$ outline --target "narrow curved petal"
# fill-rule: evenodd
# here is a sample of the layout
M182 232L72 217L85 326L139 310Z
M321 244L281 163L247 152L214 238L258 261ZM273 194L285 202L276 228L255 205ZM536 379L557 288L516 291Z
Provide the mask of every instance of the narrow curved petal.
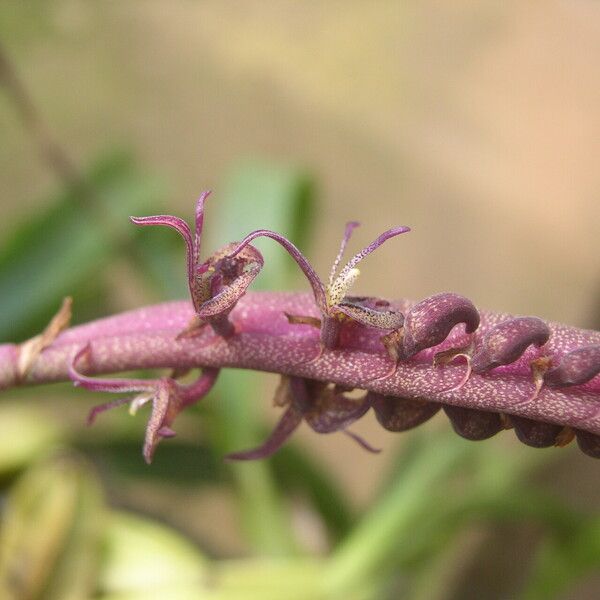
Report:
M157 445L164 438L174 437L175 432L171 427L177 415L190 405L199 401L211 390L217 379L219 372L219 368L204 368L194 383L187 385L181 385L173 379L168 377L160 379L155 385L156 392L153 398L151 415L147 424L143 454L147 463L151 462Z
M121 406L130 402L130 398L125 397L119 399L95 406L89 411L86 423L89 426L93 425L98 415L99 414L117 407Z
M335 274L340 263L346 248L348 242L351 236L354 229L360 226L360 222L352 221L347 223L345 229L343 237L341 243L339 251L333 264L330 272L329 281L328 279L329 286L332 286L334 280Z
M161 428L169 425L166 421L170 405L177 403L173 388L166 379L161 379L158 384L157 390L152 403L152 411L146 429L145 439L143 449L143 456L147 464L151 463L156 447L162 436L159 433Z
M156 215L158 216L138 217L129 217L134 224L141 226L165 226L174 229L181 235L185 242L186 246L188 284L194 303L193 285L194 287L194 274L197 258L196 246L199 250L199 239L193 240L189 226L184 220L178 217L167 215Z
M327 308L325 289L320 279L308 261L294 244L289 240L283 236L270 230L263 229L254 231L249 234L240 242L235 250L229 255L233 257L243 250L250 242L259 237L268 237L276 241L285 248L301 269L307 278L313 290L315 300L321 312L326 312Z
M390 239L396 236L410 231L410 228L405 226L399 226L388 230L383 233L375 240L356 254L353 257L344 267L340 273L339 277L345 277L349 271L355 267L358 263L389 239Z
M201 194L196 204L195 217L195 229L193 249L194 249L193 256L193 261L195 265L200 261L201 239L203 229L204 211L204 204L206 200L210 195L212 191L208 190Z
M135 392L147 392L154 390L155 382L141 379L95 378L85 376L77 371L77 363L85 356L91 354L91 346L88 344L76 353L68 366L68 374L74 385L89 390L94 391L124 393Z
M300 413L291 406L285 412L269 437L261 446L250 450L236 452L226 455L225 459L230 461L237 460L252 460L265 458L270 456L279 450L301 423L302 417Z

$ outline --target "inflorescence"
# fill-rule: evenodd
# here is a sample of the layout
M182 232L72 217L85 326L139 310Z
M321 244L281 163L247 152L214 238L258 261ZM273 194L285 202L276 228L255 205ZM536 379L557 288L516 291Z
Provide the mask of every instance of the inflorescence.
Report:
M364 385L394 377L401 366L427 362L433 371L462 359L465 364L463 377L448 389L436 391L435 402L425 394L400 397L368 390L359 398L348 396L350 389L328 379L325 367L310 378L283 372L274 403L285 410L271 435L260 447L228 455L230 461L266 458L281 447L303 420L317 433L344 432L369 451L378 451L347 428L372 408L380 425L392 432L405 431L426 422L442 408L458 435L471 440L484 440L505 429L514 428L519 440L532 447L566 446L575 437L582 451L600 459L600 435L565 423L540 421L495 410L485 410L439 401L440 393L458 393L476 377L496 377L500 395L514 376L509 369L516 365L530 377L530 394L516 403L534 402L544 389L572 388L600 400L600 336L593 334L581 342L581 336L555 333L551 326L537 317L522 316L497 319L491 327L480 328L481 314L469 299L454 293L438 293L408 307L404 314L393 304L381 298L347 295L359 274L357 264L391 238L409 231L409 227L395 227L384 232L338 270L356 222L348 222L326 286L297 247L280 233L262 229L250 233L240 242L229 243L201 263L200 252L206 192L197 201L194 236L185 220L169 215L130 218L137 226L159 225L175 229L186 243L188 284L195 316L176 336L175 340L195 339L209 326L221 343L234 344L239 333L230 315L264 265L262 255L250 242L265 236L278 242L293 258L309 281L319 315L285 312L288 326L320 329L313 356L296 362L307 365L321 364L329 353L362 350L363 339L375 340L389 362L389 369L375 378L364 377ZM92 422L100 411L129 402L132 413L145 403L153 404L144 446L144 457L149 463L159 440L175 435L172 424L179 411L206 396L219 375L219 367L203 367L196 381L185 385L177 381L182 374L175 364L172 375L153 380L96 378L84 375L94 344L92 339L71 356L68 372L74 384L93 391L136 392L132 400L119 400L94 408L88 421ZM66 323L60 318L61 325L38 337L35 346L23 344L21 357L27 355L27 369L43 349L49 346ZM20 380L27 375L25 367Z

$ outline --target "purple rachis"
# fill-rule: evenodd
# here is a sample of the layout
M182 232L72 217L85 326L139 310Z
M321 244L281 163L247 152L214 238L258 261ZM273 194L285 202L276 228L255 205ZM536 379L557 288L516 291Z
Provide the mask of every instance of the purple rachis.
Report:
M418 397L435 402L507 413L579 428L600 435L600 376L578 387L553 389L545 386L535 400L527 402L532 390L529 362L543 353L558 361L561 356L581 347L600 343L600 332L549 323L552 334L543 349L531 347L515 362L481 375L474 375L463 388L450 392L442 391L460 380L465 366L451 365L440 368L432 368L432 357L438 351L460 345L466 336L459 325L441 345L423 351L408 361L400 362L396 373L386 379L373 379L389 371L389 359L379 339L379 331L350 325L341 335L341 350L329 351L313 362L308 362L314 355L319 332L311 326L289 325L284 312L320 316L312 296L304 293L249 293L241 299L230 316L240 333L228 341L222 340L208 327L193 339L175 340L177 335L194 314L189 302L171 302L132 311L69 329L61 334L34 362L27 378L27 384L68 379L68 365L75 353L90 342L94 355L86 374L95 375L142 368L175 367L182 368L207 366L246 368L301 376L400 397ZM0 387L6 388L17 384L16 370L17 346L0 345ZM483 312L476 335L480 336L511 315ZM392 303L400 312L407 312L413 303L405 300Z

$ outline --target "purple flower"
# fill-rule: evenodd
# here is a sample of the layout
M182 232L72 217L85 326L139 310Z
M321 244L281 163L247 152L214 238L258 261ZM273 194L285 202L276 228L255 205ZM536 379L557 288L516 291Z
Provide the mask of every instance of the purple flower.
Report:
M200 263L201 240L204 216L204 202L211 193L207 191L201 195L196 204L195 223L195 233L193 237L189 226L182 218L166 215L142 217L130 217L132 222L140 226L159 225L175 229L184 239L186 246L188 284L196 318L182 335L194 334L204 323L209 323L218 334L226 338L231 337L236 332L228 317L231 311L263 267L264 261L260 252L250 245L246 245L243 250L232 256L236 243L228 244L214 253L204 262Z
M69 365L68 373L75 386L79 386L92 391L119 393L137 393L132 399L123 398L94 407L88 415L88 424L92 425L98 414L129 402L131 414L135 414L140 407L148 403L152 403L152 410L146 430L143 455L147 463L151 462L157 445L161 439L176 436L172 426L174 419L183 409L204 397L214 385L219 372L218 368L204 368L196 381L189 385L182 385L170 377L162 377L158 379L112 379L87 377L79 372L77 365L85 360L88 364L93 361L91 344L88 344L76 353Z
M347 318L366 326L387 330L396 330L403 326L404 318L401 312L389 308L389 303L372 298L362 298L350 297L346 295L360 274L357 264L389 239L411 230L407 227L402 226L389 229L351 258L338 273L338 268L353 230L360 225L355 221L347 223L338 254L332 266L326 287L311 265L294 244L282 235L272 231L263 229L252 232L246 236L231 255L236 256L243 251L251 241L259 237L270 237L279 243L287 250L306 276L312 288L315 300L321 315L321 320L301 315L288 315L289 323L308 324L320 327L322 348L332 349L338 347L341 324Z
M287 408L267 440L257 448L230 454L225 458L229 460L250 460L266 458L275 453L289 438L303 420L317 433L324 434L340 431L349 436L369 452L380 452L346 428L364 415L370 409L370 398L367 393L360 399L352 399L345 396L341 387L299 377L289 377L283 376L276 392L274 404Z

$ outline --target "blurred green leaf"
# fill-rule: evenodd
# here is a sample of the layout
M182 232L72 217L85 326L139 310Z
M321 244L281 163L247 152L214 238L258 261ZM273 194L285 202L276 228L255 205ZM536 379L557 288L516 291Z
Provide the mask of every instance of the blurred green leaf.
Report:
M330 560L327 579L327 591L334 597L343 598L345 593L362 583L380 579L387 576L391 565L397 564L395 554L412 545L413 530L418 527L423 516L428 514L432 504L428 491L442 488L446 480L457 472L469 457L469 443L450 436L440 436L434 439L403 469L393 485L339 546Z
M156 204L160 187L156 179L140 173L126 155L114 154L97 162L86 176L85 184L93 195L93 201L83 202L77 190L67 190L48 203L49 207L31 217L25 222L14 227L11 237L4 241L0 250L0 296L2 300L2 311L0 315L0 340L17 339L36 334L54 314L64 296L71 295L75 300L75 312L81 319L85 309L93 314L101 309L98 303L102 288L101 271L118 246L131 239L135 231L128 221L128 215L146 211Z
M118 477L126 477L130 479L161 482L165 485L177 485L186 487L220 483L224 481L226 471L221 457L217 456L210 446L200 446L196 443L186 443L179 438L161 444L160 451L155 454L151 469L142 459L142 444L140 434L134 439L113 439L97 445L81 444L82 448L92 457L108 467L108 472Z
M177 594L171 595L171 591L180 588L187 594L186 588L193 586L197 592L208 575L206 559L197 547L176 531L156 522L126 512L112 512L108 518L105 534L104 554L98 584L102 597L119 598L150 598L161 591L161 598L181 598ZM180 596L200 598L204 597L199 594L195 596Z
M354 523L354 516L349 504L346 493L336 484L334 474L329 473L301 447L291 442L275 454L272 459L272 464L279 486L288 493L297 492L307 497L323 520L327 528L332 543L337 543L343 536L347 534Z
M566 535L560 535L548 536L542 545L536 558L534 567L520 600L547 600L565 597L563 593L589 572L593 572L597 574L600 569L600 517L587 518L579 527L573 529Z
M4 477L11 474L37 459L50 447L60 440L63 435L63 428L56 422L50 419L34 407L3 403L0 407L0 476Z
M63 455L46 460L30 468L18 481L9 495L3 517L3 526L0 538L0 597L7 600L78 600L89 597L94 589L104 512L102 494L95 477L87 464L79 459Z

